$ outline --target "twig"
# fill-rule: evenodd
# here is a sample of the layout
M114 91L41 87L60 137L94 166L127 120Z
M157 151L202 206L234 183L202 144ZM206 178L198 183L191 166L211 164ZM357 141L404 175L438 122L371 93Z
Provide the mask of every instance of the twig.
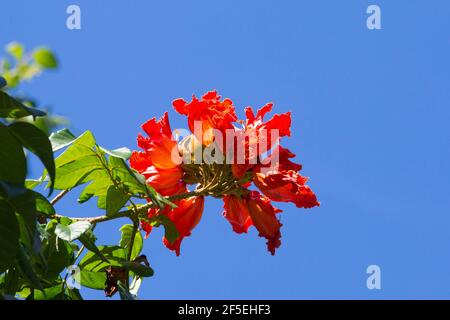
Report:
M87 221L94 224L97 223L116 219L126 217L130 218L136 211L137 216L141 213L145 213L149 209L157 206L155 204L150 202L141 206L136 209L138 210L132 209L125 210L114 214L92 217L67 217L73 221ZM203 190L199 191L193 191L185 193L175 195L165 198L170 201L175 201L188 198L195 196L202 196L208 193L206 192L208 191ZM50 217L56 219L60 219L65 216L57 214Z
M50 201L51 205L54 205L61 199L69 192L69 189L68 189L61 191L58 195L54 196L56 197L54 198Z

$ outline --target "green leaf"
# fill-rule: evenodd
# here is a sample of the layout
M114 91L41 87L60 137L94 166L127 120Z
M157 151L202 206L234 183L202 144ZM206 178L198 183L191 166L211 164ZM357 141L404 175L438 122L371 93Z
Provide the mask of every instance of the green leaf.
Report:
M63 300L65 296L64 290L63 289L63 285L60 283L56 285L51 287L46 288L42 291L35 291L34 296L34 300Z
M17 262L20 269L23 274L23 275L34 288L38 289L43 290L41 282L34 269L32 263L31 265L31 261L30 257L25 250L21 244L19 248L17 255Z
M117 213L126 203L129 199L131 197L127 194L124 194L123 190L117 189L116 186L112 185L108 188L106 196L106 213L107 215L111 215Z
M14 262L16 256L19 249L19 229L15 214L12 208L5 201L0 199L0 274L10 267Z
M86 146L76 144L78 145L73 145L66 150L66 151L56 158L55 163L57 168L59 168L65 165L70 163L81 159L87 156L95 156L97 157L94 151L90 148Z
M91 132L90 131L86 131L78 137L74 142L74 144L81 145L83 145L89 148L93 148L95 146L96 142L95 138Z
M16 217L19 228L19 241L27 250L32 251L33 249L33 245L35 240L37 225L35 220L30 219L25 215L16 214ZM32 225L31 222L35 222Z
M98 247L95 244L95 243L97 239L92 230L88 230L79 237L78 240L84 245L86 249L92 252L98 256L101 260L107 262L107 260L100 251Z
M42 47L34 51L33 56L36 62L42 67L52 69L57 68L58 64L56 58L52 52L52 51L47 48Z
M51 181L54 183L55 179L55 166L51 144L48 138L43 132L33 125L25 122L18 122L11 124L8 128L14 135L22 144L26 148L36 155L41 160L50 176Z
M88 271L99 272L103 271L109 266L121 266L123 261L126 261L126 256L127 252L124 248L117 246L97 246L103 256L108 260L107 262L98 257L94 252L88 252L82 259L79 264L80 269Z
M116 157L110 156L109 159L109 165L112 172L113 178L118 181L125 185L132 194L146 195L153 202L162 209L165 205L169 205L173 207L177 207L175 205L163 197L158 193L150 186L146 184L145 177L137 173L136 173L127 166L124 160Z
M45 241L43 248L43 255L48 263L48 267L46 271L46 277L49 277L51 279L58 277L59 275L65 268L73 263L74 256L73 249L69 242L65 241L54 235Z
M84 156L90 155L94 155L96 154L93 149L95 145L95 139L90 131L86 131L86 132L68 144L58 145L60 146L56 148L62 148L70 144L73 144L55 160L57 167L68 163L76 160Z
M82 183L83 179L87 177L89 174L98 169L102 169L103 167L96 156L85 156L75 161L73 161L62 166L56 168L56 181L54 187L61 190L69 189L73 188Z
M83 299L78 289L72 288L74 289L68 289L66 290L68 297L69 300L83 300Z
M23 187L25 186L11 184L0 180L0 198L2 197L7 198L11 198L19 196L27 191L27 189Z
M13 295L15 295L20 289L22 281L21 281L19 272L15 269L11 268L1 276L0 285L0 290L4 292L2 293Z
M155 274L152 268L148 266L146 266L137 262L129 261L125 261L121 263L123 267L131 271L137 275L141 277L151 277Z
M22 81L23 80L30 80L40 73L41 72L41 68L39 65L35 64L23 64L19 66L18 67L18 74Z
M146 195L148 194L147 190L146 185L141 183L135 176L133 172L127 165L125 161L121 158L110 156L108 160L109 167L112 173L114 180L117 181L126 186L126 187L131 193L136 194ZM144 180L145 183L145 177Z
M132 224L126 224L121 227L120 230L122 232L121 239L119 245L123 248L127 249L127 253L128 253L134 228ZM131 260L133 260L139 255L142 250L143 246L143 239L141 234L139 230L137 230L135 234L135 237L134 242L132 247Z
M165 215L156 215L153 217L148 221L152 227L158 227L162 225L164 226L165 230L165 237L169 242L169 243L173 244L175 240L179 238L179 233L174 223Z
M103 290L105 286L106 280L106 273L104 272L96 272L83 270L80 272L81 280L81 285L92 289Z
M20 82L20 76L15 72L9 71L7 71L3 73L3 76L6 81L8 87L11 88L15 88Z
M56 226L55 231L56 236L60 238L61 239L68 241L72 241L79 238L86 231L91 228L91 223L87 221L79 221L74 223L73 223L68 226L66 226L59 224Z
M117 286L118 284L119 295L120 293L121 300L136 300L136 296L132 295L128 290L125 285L118 281Z
M29 189L33 189L39 185L43 182L44 182L44 179L26 179L25 182L25 187Z
M51 134L49 138L50 141L54 152L59 150L73 143L77 138L73 133L69 130L65 128L65 129L60 130Z
M20 238L22 242L28 244L28 248L30 248L35 239L36 225L36 207L35 194L32 190L27 190L22 194L13 198L9 198L8 202L15 212L19 214L18 219L21 218L23 219L23 227L21 224L20 233Z
M56 213L54 208L48 200L44 196L37 192L34 192L36 203L36 211L42 214L49 216L53 215Z
M35 108L28 107L14 99L4 92L0 90L0 118L15 118L15 119L24 117L29 116L37 117L46 115L46 113L42 111Z
M72 145L55 160L57 180L55 186L56 189L70 189L80 184L86 183L90 179L85 179L89 174L98 169L104 169L100 156L92 149L95 145L95 139L90 131L87 131L73 141ZM68 140L63 140L62 142L67 141Z
M6 51L10 54L18 61L20 61L22 58L24 53L24 49L23 45L17 42L10 42L6 47Z
M87 181L91 181L91 183L85 187L79 197L78 202L83 203L95 196L99 197L98 206L99 208L104 209L106 208L106 197L108 188L114 183L111 180L109 175L106 170L96 170L87 176L85 180ZM99 198L103 198L102 202Z
M101 147L101 150L111 156L118 158L120 158L126 161L127 160L130 158L132 153L128 148L124 147L112 150L109 150Z
M0 150L0 181L8 182L14 184L19 185L23 185L25 178L27 169L25 156L21 145L19 142L6 126L0 123L0 139L1 143Z

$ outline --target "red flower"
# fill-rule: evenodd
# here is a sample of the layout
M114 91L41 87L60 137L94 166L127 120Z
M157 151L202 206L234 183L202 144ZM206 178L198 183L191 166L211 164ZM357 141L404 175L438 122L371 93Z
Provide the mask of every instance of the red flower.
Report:
M178 166L181 162L181 158L178 153L177 145L176 141L172 138L172 133L168 118L168 113L166 112L162 118L158 121L154 118L146 122L142 127L149 137L144 137L139 134L138 137L138 146L142 148L153 165L159 169L170 169Z
M173 101L174 109L179 113L188 117L188 125L190 129L196 136L198 140L203 142L204 145L209 145L214 139L213 132L209 129L216 129L222 132L224 137L226 129L232 129L233 127L232 123L237 120L235 109L231 100L227 99L220 101L220 97L215 90L204 94L200 100L194 96L191 102L187 102L181 98ZM194 121L201 121L201 132L194 132Z
M141 173L146 177L146 182L151 186L159 193L164 196L168 196L177 194L185 190L186 188L185 184L182 180L183 174L183 170L179 167L175 167L171 169L164 170L158 169L154 166L151 166Z
M247 128L256 130L259 134L263 130L267 130L267 140L269 145L268 150L272 146L270 138L270 130L279 130L279 137L290 136L291 118L291 113L289 112L280 115L276 114L269 120L265 122L263 121L266 114L272 110L273 105L272 103L268 103L258 110L255 117L252 107L246 107L245 111L247 119Z
M249 227L254 225L259 232L259 235L266 238L268 249L273 256L275 253L275 249L279 247L281 243L280 239L281 237L280 228L282 225L276 217L276 214L282 211L272 206L269 199L263 196L258 191L251 191L246 195L241 197L233 196L226 196L223 198L224 202L224 212L223 214L232 225L234 231L238 233L246 233Z
M142 127L149 137L138 136L138 145L146 151L142 152L133 152L130 161L130 166L138 172L144 175L148 184L163 196L167 196L176 194L185 190L185 184L182 179L184 173L180 165L181 159L177 151L178 150L176 141L173 139L167 113L158 121L154 118L146 122Z
M249 137L249 139L241 139L241 143L244 144L243 148L246 152L244 161L234 161L232 168L233 175L238 179L243 177L248 170L254 167L258 159L255 159L271 149L273 145L274 141L272 141L272 131L277 129L279 138L286 136L290 136L291 116L290 112L285 113L280 115L276 114L268 121L264 122L264 116L271 111L273 105L272 103L268 103L258 110L255 117L252 107L248 107L245 109L247 118L245 128L241 130L241 134Z
M176 256L180 255L180 249L181 241L186 237L190 235L192 231L199 222L201 218L204 207L204 197L192 197L187 199L183 199L176 202L177 208L172 209L171 207L167 206L163 209L151 208L148 213L149 219L159 214L165 215L174 223L177 230L180 236L171 244L164 236L163 241L167 248L176 252ZM147 237L151 230L151 226L146 223L141 224L143 228L147 233Z
M287 202L294 202L298 208L310 208L320 205L315 195L309 187L304 184L309 180L298 173L302 168L301 164L293 163L290 159L296 156L292 152L278 145L274 152L267 159L267 163L255 167L254 172L253 181L258 188L269 198L274 201ZM275 163L276 157L279 160Z
M246 202L247 202L248 209L253 223L259 232L259 236L267 238L267 246L272 255L274 255L276 250L281 244L280 240L281 236L280 229L282 225L275 215L282 211L274 207L273 207L269 199L263 196L258 191L251 191Z
M130 162L130 166L138 172L140 173L144 171L149 167L152 166L152 162L148 154L144 152L133 151L133 152L129 160Z
M194 96L191 102L180 99L172 101L176 111L187 116L189 127L197 139L203 143L194 146L190 145L191 140L184 140L179 148L172 136L167 113L160 120L152 119L142 126L148 137L138 136L138 145L145 151L133 153L130 161L131 167L146 177L147 183L164 196L178 195L177 199L188 190L185 184L196 184L197 196L175 201L177 208L173 209L168 205L162 209L154 208L148 211L149 218L159 215L165 215L174 223L180 235L172 244L164 237L164 244L179 255L182 240L189 235L201 219L204 206L204 194L224 199L224 215L236 233L247 233L252 224L258 231L260 236L267 239L267 246L272 255L281 244L280 222L276 214L282 211L273 206L271 201L294 202L298 208L310 208L319 205L315 193L306 185L307 179L298 173L303 167L291 160L296 155L281 146L278 138L290 135L291 116L289 112L280 115L276 114L269 120L264 121L264 116L273 109L271 103L264 105L255 115L251 107L246 108L246 121L238 121L244 126L237 128L233 124L237 119L232 101L228 99L221 100L216 91L210 91L199 100ZM181 165L179 150L203 152L205 148L217 138L209 129L218 129L225 140L227 130L232 129L240 145L234 144L233 156L235 160L233 164L189 163ZM219 143L220 151L224 153L229 161L231 146ZM143 220L142 227L148 234L153 227ZM248 189L253 182L262 193ZM195 132L195 120L201 123L200 132ZM278 136L272 136L272 130L278 130ZM271 154L264 159L260 159L266 152ZM244 150L243 160L238 152ZM236 162L242 159L244 163Z
M287 202L294 202L298 208L310 208L320 205L315 195L309 187L305 185L307 179L291 169L287 171L283 171L266 174L256 172L253 180L256 186L270 199L274 201Z

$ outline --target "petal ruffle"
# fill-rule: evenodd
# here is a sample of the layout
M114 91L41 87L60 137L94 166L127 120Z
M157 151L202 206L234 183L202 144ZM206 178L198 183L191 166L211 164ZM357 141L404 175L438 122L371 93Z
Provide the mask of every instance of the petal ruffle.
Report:
M155 117L142 125L143 130L147 133L148 138L138 134L138 146L143 149L154 166L160 169L170 169L178 166L181 162L181 158L178 153L177 143L172 137L172 133L168 117L168 113L166 112L163 117L156 121Z
M273 256L276 250L281 244L280 240L281 236L280 229L282 225L275 215L282 211L272 206L269 199L263 196L258 191L251 191L247 199L248 210L254 225L259 232L259 236L267 238L267 246L269 251Z
M167 206L163 209L155 209L157 208L150 209L148 214L150 218L158 214L165 214L174 224L180 236L172 243L171 243L164 237L163 241L167 248L176 252L177 257L180 255L180 246L183 239L191 234L192 231L199 222L203 213L204 205L204 197L192 197L187 199L183 199L175 202L178 207L173 209L169 206ZM142 226L145 231L147 231L148 227L144 224ZM147 227L147 230L144 229Z
M183 171L180 167L176 167L169 169L158 169L154 166L151 166L141 173L145 176L147 183L163 196L168 196L177 194L182 191L186 190L186 186L182 179L183 175Z
M214 139L214 135L210 129L218 129L224 136L226 129L232 129L233 127L232 123L237 120L235 109L231 100L229 99L220 100L221 98L216 91L210 91L204 95L198 100L194 95L191 102L187 102L182 99L177 99L172 102L174 109L182 115L187 115L189 128L204 145L209 145ZM197 121L201 122L200 132L195 132L195 122Z
M252 221L249 213L247 205L244 199L231 195L227 196L224 196L223 200L224 202L224 207L223 216L229 221L232 226L233 230L237 233L247 233L248 229L252 225Z
M265 174L259 172L255 173L253 181L258 188L270 199L274 201L285 202L293 202L298 208L311 208L320 205L313 191L309 187L305 185L307 179L296 172L291 170Z

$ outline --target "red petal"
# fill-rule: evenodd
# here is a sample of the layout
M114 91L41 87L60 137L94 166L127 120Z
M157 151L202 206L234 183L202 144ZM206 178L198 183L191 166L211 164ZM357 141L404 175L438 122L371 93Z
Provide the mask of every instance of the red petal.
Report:
M274 103L268 103L265 105L257 111L257 113L256 118L260 118L262 121L266 114L272 110L273 104Z
M280 115L276 114L269 120L265 123L265 126L268 131L269 137L270 135L270 130L277 129L279 130L279 136L281 137L286 136L290 136L291 132L290 133L291 121L291 114L292 113L288 112Z
M291 170L265 175L261 173L255 173L253 181L258 188L269 198L274 201L287 202L294 202L298 208L311 208L315 206L319 206L320 204L317 200L316 196L309 187L304 185L308 179L300 175L294 171Z
M245 110L246 117L248 121L248 122L253 123L253 122L255 119L255 117L252 107L248 106L250 107L246 107Z
M282 211L272 206L269 199L266 198L256 191L252 191L249 196L247 202L250 216L261 237L266 237L268 249L273 256L276 250L281 244L280 240L281 236L280 229L282 225L276 217L276 213L281 212Z
M214 136L210 134L203 138L204 133L211 129L216 129L224 133L226 129L230 129L233 128L232 123L237 120L234 107L230 99L225 99L221 101L219 96L216 91L209 91L199 100L194 96L191 102L186 102L182 99L178 99L173 102L174 108L180 113L188 116L188 125L190 129L204 145L209 145L214 140ZM195 121L200 121L202 124L201 128L203 132L194 132L194 125Z
M289 159L296 157L289 149L284 148L280 145L278 145L271 155L264 159L263 164L259 165L255 169L258 173L263 168L272 171L286 171L288 170L299 171L302 169L302 165L293 162Z
M187 115L188 111L187 105L188 105L186 101L183 99L180 98L173 101L172 104L175 110L179 113L183 115Z
M130 166L134 169L140 173L144 171L149 167L152 165L151 161L147 154L145 152L141 152L133 151L133 152L129 160L130 162Z
M141 172L145 177L147 183L163 196L168 196L178 194L180 191L185 190L185 183L181 180L183 175L183 171L180 167L176 167L169 169L159 169L154 166L149 166L145 171Z
M164 243L170 250L174 250L178 256L180 253L180 244L183 239L191 234L191 232L199 222L201 218L204 206L204 197L192 197L190 198L181 200L176 202L177 208L173 209L166 207L163 212L170 218L175 225L179 233L179 236L174 243L170 244L167 239L164 238Z
M220 96L218 96L217 91L213 90L208 92L202 96L202 99L207 100L221 99L220 98Z
M248 211L247 206L243 199L241 199L235 196L226 196L223 198L224 204L224 209L223 214L226 219L231 223L233 230L237 233L247 233L248 229L252 224L252 221Z

